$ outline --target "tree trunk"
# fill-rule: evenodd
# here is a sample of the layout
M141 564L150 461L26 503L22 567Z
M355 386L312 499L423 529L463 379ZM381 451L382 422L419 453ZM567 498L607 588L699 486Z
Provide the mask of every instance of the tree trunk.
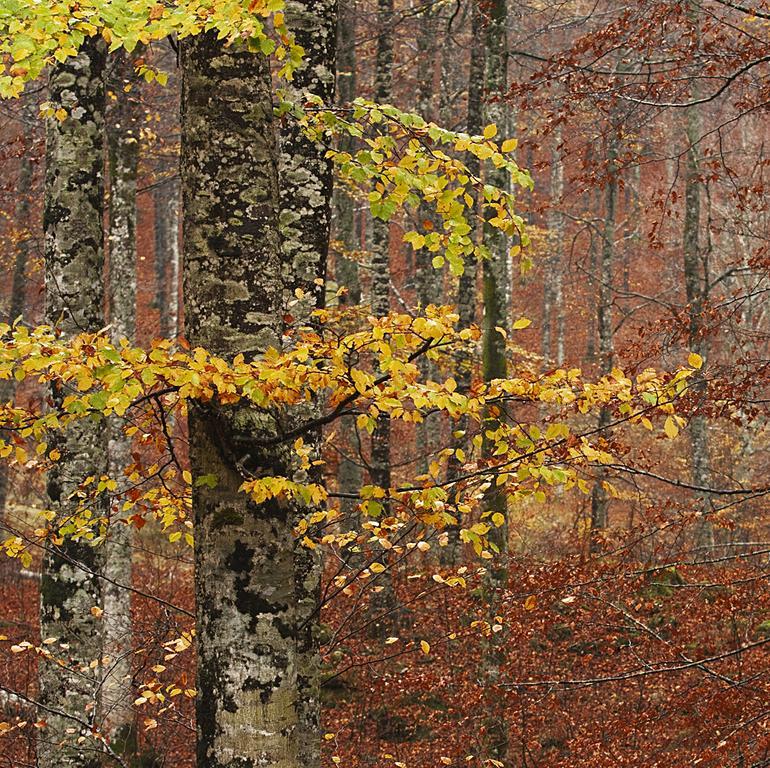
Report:
M116 346L124 339L135 342L136 310L136 190L139 149L140 104L135 90L125 91L125 84L135 85L133 56L121 50L113 55L110 88L119 94L109 117L108 134L110 170L109 247L109 315L111 337ZM110 511L110 526L103 556L103 572L106 578L102 586L104 634L104 654L110 658L101 692L100 706L106 734L117 754L128 755L135 746L134 715L130 695L132 641L131 624L131 593L117 584L130 585L132 580L132 544L131 529L120 521L122 500L117 496ZM131 460L131 439L124 434L122 420L114 416L109 422L108 475L120 483Z
M347 254L360 248L356 224L355 198L343 187L339 185L334 192L336 236L342 245L335 259L335 280L339 287L348 289L340 298L340 303L355 306L361 303L361 290L358 263ZM357 97L356 58L356 7L350 0L340 6L338 19L337 42L337 100L340 105L350 104ZM360 453L353 449L357 442L354 417L343 417L339 423L340 442L344 453L340 455L337 475L338 489L343 494L355 494L362 485L362 474ZM342 498L341 511L348 527L352 529L357 528L357 520L353 519L355 504L353 500ZM349 152L353 146L353 138L344 136L340 141L340 150Z
M372 310L375 316L386 316L390 310L390 224L380 219L374 219L372 234ZM393 0L378 0L376 65L375 82L375 98L380 103L388 103L391 98L393 56ZM371 439L370 474L372 484L388 489L391 485L390 422L385 415L377 419ZM381 636L393 633L398 622L397 611L390 570L385 570L369 583L373 586L382 587L381 591L372 594L371 610L381 618L370 626L372 633ZM386 501L384 505L387 511L389 506Z
M482 130L482 104L484 84L485 54L483 42L482 13L477 3L471 3L471 41L468 84L466 130L469 135L479 135ZM477 272L475 260L466 258L463 274L458 279L457 302L460 329L470 327L476 320L476 278ZM473 372L473 354L460 354L454 371L458 391L465 394L470 390ZM458 519L458 524L450 526L447 531L447 546L441 550L441 562L446 565L454 566L460 557L459 531L462 521ZM480 160L471 154L467 162L468 172L480 177ZM449 479L459 476L460 463L454 458L448 467ZM464 434L469 426L468 418L462 417L455 426L456 430ZM456 447L463 447L468 443L467 436L463 434L456 443ZM477 240L478 230L470 236Z
M275 499L257 505L238 489L245 479L262 474L291 476L290 452L283 446L265 448L263 439L277 434L275 419L246 404L227 405L191 403L189 413L192 476L216 475L216 487L193 487L195 538L198 662L197 690L198 768L255 768L260 765L287 768L304 765L299 735L297 604L292 512ZM265 57L234 47L224 48L213 33L205 33L182 44L182 183L184 207L185 314L189 343L230 359L240 352L252 360L281 339L284 280L278 220L278 165L269 64Z
M606 374L612 370L614 363L614 334L612 304L613 299L617 196L618 192L618 171L617 167L618 141L614 127L610 126L610 134L607 140L607 178L605 186L605 212L599 268L599 293L597 309L598 347L601 374ZM606 472L600 467L592 489L591 504L591 548L596 551L600 542L595 534L607 528L609 500L605 486ZM605 406L600 412L598 423L599 430L605 428L611 421L611 412Z
M102 277L103 265L103 160L105 43L99 37L87 38L77 56L53 67L49 80L50 102L68 113L63 122L50 117L47 127L45 211L46 316L49 323L58 325L65 339L82 332L96 332L104 326ZM66 667L48 661L40 665L40 697L47 726L38 742L38 763L41 768L94 768L101 763L98 745L88 732L96 717L95 709L100 670L90 670L89 662L102 656L102 623L92 615L91 608L101 606L100 553L85 541L67 538L58 548L51 544L44 557L41 587L41 637L57 637L69 647L51 646L53 652L66 660ZM62 454L47 477L47 493L60 523L77 505L70 499L80 480L106 472L106 434L104 422L83 419L57 435L50 445ZM66 392L54 385L51 395L55 406L60 406ZM106 514L98 501L92 510L96 519ZM76 743L80 734L85 737L81 744Z
M688 317L688 338L690 350L700 355L705 364L709 352L704 325L704 314L708 291L709 273L707 258L700 245L701 195L702 184L700 171L701 111L698 104L686 108L686 136L688 145L685 172L684 220L683 225L683 261ZM690 420L689 429L692 481L695 486L708 487L711 480L708 423L705 416L697 414ZM706 515L710 507L709 495L702 492L699 496L699 517L695 531L695 543L697 547L711 547L714 543L713 527ZM699 10L694 2L688 2L688 15L699 37L700 29ZM693 391L703 397L705 386L702 367L691 380ZM696 83L690 90L690 99L697 99L700 93Z
M504 234L485 221L484 240L490 254L482 267L483 307L482 371L485 382L507 376L506 335L510 328L510 285L511 279L509 243ZM508 122L504 97L507 90L507 0L492 0L487 7L485 78L486 106L483 122L496 124L501 135L505 135ZM507 559L508 540L507 499L504 492L492 484L484 500L485 512L502 514L506 520L500 527L492 526L488 534L489 545L496 551L489 562L486 586L488 604L485 608L491 617L496 613L500 590L506 587L508 578ZM486 751L489 758L503 763L507 761L509 739L506 715L501 709L496 689L504 653L494 637L489 640L482 664L487 681L490 708L486 721ZM505 416L494 405L485 414L484 431L495 431ZM506 173L498 169L490 171L486 182L501 189L509 185ZM482 446L484 458L491 461L491 442L485 438Z
M483 262L483 335L482 368L484 381L503 378L507 375L506 340L498 328L507 333L510 328L510 261L507 237L486 222L484 228L484 239L491 256ZM489 5L486 32L485 88L486 102L484 122L496 124L502 132L507 122L503 97L507 89L507 44L506 37L507 7L506 0L495 0ZM490 531L490 542L500 553L490 564L491 586L500 586L506 582L506 569L503 564L507 547L507 523ZM485 506L488 511L506 514L507 504L504 494L493 486L487 494ZM504 189L508 183L506 171L498 169L490 171L486 182ZM499 414L489 413L484 430L494 430L499 419Z
M389 223L376 218L373 223L372 250L372 311L377 316L385 316L390 310L390 284ZM375 82L375 97L378 102L385 103L390 102L393 59L392 21L393 11L393 0L378 0L376 69ZM390 460L390 424L387 418L383 417L378 420L372 436L371 446L371 477L373 484L388 489L391 483Z
M177 178L171 177L158 186L154 193L156 300L159 313L159 329L160 337L175 340L179 334L179 278L180 256L179 238L180 192Z
M284 317L293 317L293 327L284 328L284 336L290 337L299 328L313 325L312 311L324 307L331 217L332 185L332 166L324 147L306 138L295 122L288 122L282 130L280 138L280 230L284 273L284 302L287 308ZM305 768L320 766L320 719L319 612L322 567L321 550L305 547L298 539L295 543L295 571L297 682L297 761ZM302 67L295 73L289 93L290 98L301 98L304 91L320 97L325 105L334 103L336 35L336 0L288 0L286 7L287 23L305 52ZM320 459L321 428L304 435L305 444L312 448L313 459ZM319 415L317 407L312 403L297 417L307 419ZM312 482L322 482L319 465L310 470ZM310 510L300 507L295 512L295 524ZM288 301L295 302L289 311Z
M543 309L543 355L546 361L553 361L558 368L564 364L564 343L565 315L563 301L563 255L565 226L564 215L562 211L564 186L564 169L562 153L562 131L559 125L554 131L551 158L550 192L551 204L548 215L548 243L549 253L546 262L546 267Z

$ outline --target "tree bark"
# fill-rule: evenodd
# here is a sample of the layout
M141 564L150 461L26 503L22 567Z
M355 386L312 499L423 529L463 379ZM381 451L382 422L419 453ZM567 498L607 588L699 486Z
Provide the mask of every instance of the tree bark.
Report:
M103 162L105 41L95 37L86 39L77 55L53 67L49 80L50 102L68 112L63 122L51 117L47 125L45 207L46 321L59 327L64 338L103 328ZM64 667L48 661L40 666L40 697L47 726L38 742L38 763L41 768L95 768L100 762L99 748L84 724L95 725L99 669L91 670L88 663L102 656L102 623L92 615L91 608L101 606L100 553L86 541L67 538L58 548L51 544L44 557L41 587L41 637L57 637L69 646L51 645L51 651L67 660ZM72 496L81 480L106 473L106 433L103 422L83 419L57 435L50 446L61 451L61 458L49 472L46 485L51 507L57 512L59 525L75 508ZM55 385L51 394L54 405L60 406L65 393ZM103 517L107 511L97 502L92 509L95 518Z
M390 248L389 223L376 218L373 223L372 248L372 311L377 316L385 316L390 310ZM393 12L393 0L378 0L376 65L375 82L375 99L381 103L388 103L391 98L393 56L392 22ZM373 484L388 489L391 484L390 457L390 423L386 417L378 418L371 440L371 477Z
M688 325L688 338L690 350L700 355L705 365L709 352L704 325L704 312L708 296L709 274L707 255L701 247L700 239L701 219L701 196L700 145L702 129L702 118L699 104L686 108L686 137L688 146L686 159L683 234L683 265L687 303ZM711 481L708 423L706 417L697 413L690 419L689 430L692 481L694 485L708 487ZM710 507L709 494L699 494L699 517L695 530L695 543L697 547L711 547L714 543L714 533L712 524L706 516ZM696 36L700 37L700 25L699 10L695 2L688 2L688 16L695 30ZM692 379L693 391L702 399L705 389L702 367ZM697 82L690 89L690 99L698 99L699 93Z
M153 194L154 202L156 293L156 302L159 313L159 337L174 340L179 336L179 284L180 250L179 239L180 193L178 179L172 176L161 183Z
M614 363L614 333L612 308L614 283L613 277L614 271L618 178L617 160L618 152L618 139L611 125L611 132L607 139L607 178L604 191L605 197L604 223L599 264L599 293L597 309L598 347L601 374L606 374L612 370ZM590 542L592 550L597 550L599 542L596 532L606 529L608 522L609 499L605 488L606 472L600 468L597 472L591 495L591 534ZM598 428L602 429L610 423L612 413L604 406L599 413Z
M284 299L287 309L283 316L294 318L283 334L289 338L301 328L314 326L313 310L324 307L331 218L332 186L332 165L324 147L306 138L296 123L288 121L282 128L280 139L280 229L284 275ZM295 573L297 684L297 754L299 763L306 768L320 766L320 717L319 612L322 568L321 549L305 547L298 539L295 543ZM305 52L302 67L295 73L289 92L290 97L301 98L304 92L319 96L327 106L334 103L337 0L288 0L286 7L287 23ZM304 435L305 444L312 448L313 461L321 458L321 428ZM296 417L308 420L320 414L316 403L311 403ZM319 465L309 471L307 481L322 482ZM309 512L308 508L295 509L295 524Z
M123 338L135 342L136 310L136 192L139 149L140 104L135 90L125 90L125 85L135 85L133 56L121 50L113 54L110 88L119 95L108 118L110 178L109 235L109 319L112 342L118 346ZM131 529L120 521L122 499L116 497L110 510L110 521L103 559L103 572L106 578L102 586L104 635L104 653L109 659L101 691L100 706L105 732L117 754L129 755L135 748L134 715L130 695L132 641L131 622L131 592L118 585L132 583L132 544ZM131 439L124 434L122 420L114 416L109 422L108 475L119 483L131 461Z
M303 765L298 678L297 602L292 511L275 499L257 505L238 489L246 478L262 475L293 476L289 452L284 446L265 449L260 439L278 432L273 418L248 405L191 404L189 411L192 479L212 473L217 479L216 487L193 487L195 542L198 654L198 768L298 767ZM279 232L278 149L276 144L269 64L264 56L233 47L224 48L212 32L185 42L182 48L182 183L184 207L184 251L185 313L189 343L229 359L240 353L252 360L281 340L284 283L283 262Z
M485 52L483 41L483 17L478 4L474 2L471 7L471 41L467 95L466 130L469 135L479 135L482 130L482 103L484 86ZM467 259L464 266L464 273L458 278L457 303L460 328L469 328L476 320L477 266L474 259ZM458 520L458 524L449 526L447 530L447 545L441 551L441 562L446 565L455 566L460 556L461 546L459 535L462 521ZM473 372L473 355L463 353L458 356L455 372L458 391L464 393L470 390ZM480 160L471 154L466 162L470 175L480 176ZM460 474L460 463L454 458L448 466L449 480ZM456 423L456 430L464 434L469 427L468 419L463 417ZM465 434L457 442L456 447L462 447L468 443ZM478 230L474 227L473 239L478 239Z
M504 234L485 222L484 239L491 256L483 262L482 276L484 313L483 318L482 377L486 382L507 376L506 339L498 329L507 332L510 328L510 285L511 277L508 241ZM487 123L495 123L503 132L507 123L506 106L502 99L507 89L507 41L506 36L507 0L494 0L489 4L486 30L485 93L486 99L483 120ZM489 536L490 543L496 547L499 553L490 565L490 587L505 584L507 571L503 564L507 547L507 524L491 529ZM506 496L493 486L486 495L485 506L487 511L507 514ZM508 180L504 170L491 170L486 183L502 188L507 186ZM485 429L494 430L500 418L499 414L489 413ZM485 441L485 452L488 458L488 447Z

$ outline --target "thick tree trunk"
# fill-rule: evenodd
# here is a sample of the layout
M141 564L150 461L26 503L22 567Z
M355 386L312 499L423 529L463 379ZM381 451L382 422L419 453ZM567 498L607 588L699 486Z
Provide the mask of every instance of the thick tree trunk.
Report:
M284 303L295 302L283 317L293 316L293 327L284 328L285 337L302 327L313 326L312 310L324 307L331 217L332 185L332 165L323 147L307 139L295 123L289 121L280 134L280 228L284 277ZM305 768L320 766L320 711L319 616L322 563L320 549L304 547L298 539L295 543L295 572L297 680L297 754L299 763ZM335 88L336 0L288 0L286 8L287 23L305 52L303 66L295 73L289 97L300 98L305 91L322 98L324 104L333 105ZM305 444L312 447L314 459L320 459L321 428L304 436ZM319 413L312 403L298 418L311 418ZM310 511L304 507L295 510L295 523ZM313 482L322 482L319 466L311 470Z
M109 320L112 342L119 345L122 338L134 343L136 320L136 187L139 152L140 103L135 90L125 91L125 85L135 83L133 57L122 50L113 55L110 87L119 94L108 120L110 180L109 235ZM106 578L102 586L104 634L104 655L110 657L101 691L100 706L106 734L117 754L129 755L135 746L134 715L130 695L132 641L131 624L131 592L117 585L132 584L132 554L131 529L118 521L121 516L121 498L116 498L110 512L109 536L104 546L103 571ZM122 420L115 417L109 421L108 475L119 483L131 461L131 440L124 434Z
M198 768L256 768L260 766L292 767L304 765L299 735L297 618L293 513L275 499L257 505L238 489L247 476L291 474L292 467L285 447L265 448L262 439L277 433L273 418L246 404L223 406L213 403L190 405L189 426L193 478L208 474L217 476L216 488L196 487L193 493L195 540L198 656L197 706ZM183 44L182 161L186 333L191 343L230 359L240 352L251 360L280 341L284 282L278 220L278 161L268 59L237 48L225 48L211 32Z
M65 339L83 331L93 332L103 328L103 161L105 44L99 37L87 38L77 56L53 67L49 83L51 104L68 112L65 120L49 119L47 127L45 210L46 321L59 326ZM40 666L40 699L45 709L41 714L48 724L38 741L38 763L41 768L91 768L100 764L99 749L88 730L95 723L97 690L101 671L89 669L89 662L102 656L102 622L93 616L90 609L101 605L100 552L86 542L67 539L58 547L51 545L44 558L41 588L41 637L57 637L68 646L51 645L52 652L66 661L64 667L48 661ZM60 525L74 510L73 493L82 479L106 473L106 432L103 422L81 420L51 441L62 455L47 477L47 492ZM55 386L51 394L55 405L60 405L65 393ZM93 511L95 519L107 513L97 502Z

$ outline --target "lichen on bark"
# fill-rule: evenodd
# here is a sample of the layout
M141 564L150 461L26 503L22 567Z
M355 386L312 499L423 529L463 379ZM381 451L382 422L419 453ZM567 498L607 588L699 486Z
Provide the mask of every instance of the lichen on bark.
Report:
M105 43L95 38L86 40L76 56L52 68L49 81L50 101L67 112L65 120L49 119L47 127L44 228L45 232L46 297L46 321L59 327L63 337L100 330L104 326L102 277L103 261L103 159ZM100 764L100 749L89 733L96 722L96 702L100 671L89 668L89 662L102 656L102 623L90 611L101 603L100 553L87 542L67 538L60 546L51 544L45 554L41 587L41 637L54 637L60 641L50 646L51 652L65 662L62 667L51 661L40 664L40 696L46 727L39 740L37 757L40 768L91 768ZM56 435L49 447L59 449L62 458L51 468L47 480L49 502L60 523L75 510L74 494L81 480L106 471L106 434L103 421L81 420ZM51 395L54 406L61 404L64 392L54 385ZM105 514L100 498L91 507L95 519Z
M191 404L189 416L192 475L216 475L216 487L194 487L193 498L195 542L198 656L197 713L199 768L255 768L259 766L298 767L297 642L293 515L289 507L276 500L256 505L239 488L249 476L291 474L291 463L285 446L266 447L264 438L276 435L274 418L248 405ZM264 56L234 47L225 49L215 34L204 34L185 42L182 48L182 182L184 213L184 270L186 334L191 344L229 359L240 353L252 360L281 339L284 280L278 222L278 162L269 67Z

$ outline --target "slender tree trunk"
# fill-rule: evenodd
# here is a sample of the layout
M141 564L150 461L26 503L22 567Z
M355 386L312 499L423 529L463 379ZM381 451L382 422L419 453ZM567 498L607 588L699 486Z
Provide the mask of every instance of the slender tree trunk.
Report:
M361 290L358 263L346 254L360 249L354 197L339 185L334 192L336 235L342 247L335 260L335 276L338 286L348 290L340 296L340 303L355 306L361 303ZM337 100L340 105L350 104L357 97L356 30L356 8L353 0L340 5L338 21L337 40ZM362 486L362 472L359 455L355 447L357 442L353 417L344 417L339 424L340 441L344 454L340 456L337 479L340 492L353 494ZM356 528L357 521L353 519L355 504L351 499L342 499L341 511L350 529ZM350 151L354 145L351 137L341 138L341 150Z
M280 141L280 228L284 274L284 303L295 302L283 317L294 316L294 327L284 328L284 336L289 336L299 328L313 325L312 311L324 307L331 218L332 184L332 166L324 147L306 138L295 123L288 123L282 131ZM320 766L320 685L318 621L322 569L321 550L305 547L298 539L295 543L296 637L297 669L297 753L299 763L305 768ZM336 0L288 0L286 8L287 22L305 53L302 67L295 72L289 96L300 99L305 91L319 97L329 106L334 103L337 6ZM320 459L321 428L304 435L305 444L312 447L313 459ZM311 404L300 417L308 418L319 415L316 405ZM319 465L311 470L313 482L322 482ZM295 510L295 524L309 511L305 507Z
M177 178L169 178L155 190L154 197L156 291L156 301L159 312L159 332L161 338L176 339L179 334L179 277L180 255L179 238L180 192Z
M66 339L82 332L96 332L104 326L102 277L103 265L103 160L105 43L99 37L87 38L76 56L52 68L49 85L51 103L68 111L63 122L51 117L47 125L45 210L46 316L49 323L57 325ZM51 650L66 661L64 667L47 661L40 666L40 701L47 709L40 715L48 723L38 742L39 768L94 768L101 763L98 746L89 732L96 719L96 703L100 670L91 670L88 663L102 656L102 623L93 616L90 609L101 606L100 552L85 541L66 538L60 546L50 545L44 557L41 587L41 637L59 637L66 647L55 644ZM79 482L89 476L99 477L107 471L105 423L83 419L57 435L52 444L62 455L47 477L47 494L60 526L76 506L71 497ZM61 405L65 392L55 385L51 394L55 407ZM103 517L107 511L97 502L92 509L95 518Z
M134 343L136 320L136 188L139 150L140 103L135 90L125 91L125 84L135 84L133 57L122 50L113 55L110 87L119 94L109 118L108 131L110 174L109 243L109 318L112 341L118 346L123 338ZM105 732L117 754L128 755L135 750L136 738L130 692L132 642L131 621L131 593L117 584L132 584L132 552L131 529L118 521L121 516L121 498L116 498L110 511L110 526L103 556L103 572L106 578L102 586L104 635L104 655L110 657L102 687L100 704ZM108 474L119 483L131 461L131 439L124 434L122 420L115 417L109 421Z
M390 223L374 218L372 232L372 311L377 316L387 315L390 310ZM393 0L378 0L377 22L378 26L376 58L375 97L379 103L388 103L391 98L393 56L393 33L392 28ZM377 420L371 439L370 474L372 483L388 490L391 485L390 422L386 416L382 416ZM391 634L397 623L397 612L390 571L386 570L370 583L382 588L380 592L375 593L371 603L373 611L383 617L372 625L372 632L381 635Z
M490 258L483 262L483 335L482 368L484 382L507 376L506 339L499 329L507 333L510 328L510 261L507 237L486 222L484 228L484 240L490 252ZM485 89L486 103L484 122L496 124L503 131L507 123L506 106L502 99L507 89L507 43L506 38L507 0L494 0L489 4L486 31ZM507 571L503 564L506 555L508 530L506 524L490 530L490 543L497 548L499 554L490 565L491 587L505 584ZM494 487L488 493L485 505L488 511L506 514L507 504L504 494ZM509 183L505 172L498 169L490 172L486 183L503 188ZM500 413L489 413L485 429L495 430L500 417Z
M470 135L479 135L482 130L482 105L484 85L485 57L485 50L483 42L483 18L478 4L474 2L471 7L471 41L468 83L466 130ZM477 289L476 282L477 269L474 259L466 259L464 271L458 280L457 303L460 329L470 327L476 320ZM458 520L458 524L449 527L447 531L447 546L441 550L441 562L447 565L454 565L458 560L461 548L459 533L462 521ZM473 354L463 354L458 357L455 373L458 389L462 393L468 392L472 383L473 367ZM468 158L467 165L470 174L480 176L480 161L472 155ZM460 471L460 463L454 458L449 466L449 479L458 476ZM469 426L468 420L464 417L456 424L456 430L465 433ZM469 442L464 433L455 446L461 448ZM475 231L471 237L478 238L478 231Z
M511 326L511 276L508 238L485 221L484 228L484 241L491 254L482 267L483 304L482 374L485 382L507 376L506 336ZM508 118L504 96L507 90L507 0L492 0L487 7L485 81L486 96L484 122L496 124L501 135L505 135ZM492 526L488 534L489 545L496 551L488 566L487 585L488 612L492 617L497 609L500 591L506 587L508 579L507 556L508 544L507 497L492 483L484 501L485 512L502 514L506 520L500 527ZM486 750L490 758L505 763L507 759L509 740L507 720L494 689L499 679L503 652L493 635L485 652L483 662L491 705L486 724ZM487 411L483 431L495 431L506 415L494 405ZM491 185L503 188L509 183L506 174L498 169L490 172L486 180ZM491 442L485 438L482 448L485 459L491 459Z
M551 154L551 206L548 216L548 241L549 253L546 266L543 312L543 355L546 360L553 360L558 367L564 364L564 343L565 315L563 301L563 256L565 225L564 215L562 211L564 187L564 169L562 153L562 132L560 126L554 130Z
M375 315L384 317L390 310L390 248L389 223L376 218L373 223L372 250L372 310ZM378 12L377 21L378 27L376 60L375 97L378 102L385 103L390 102L393 59L392 21L393 11L393 0L378 0ZM373 483L386 489L390 487L390 424L388 418L379 418L371 440L371 474Z
M683 246L683 261L688 317L688 338L690 350L700 355L705 364L709 352L707 339L704 334L704 314L708 288L708 268L705 256L700 245L701 194L702 182L700 177L699 144L701 136L701 118L699 106L687 107L686 119L688 148L686 162L685 180ZM692 481L695 486L708 487L711 480L708 423L705 416L697 414L690 420L689 429ZM696 527L695 536L696 547L708 547L714 544L713 526L706 516L710 506L708 494L702 493L699 497L699 510L701 514ZM698 371L692 380L693 390L702 396L705 386L702 373Z
M416 111L426 120L433 120L434 82L435 61L433 54L435 49L437 20L435 8L429 7L421 14L416 43L418 51L416 73L417 98ZM441 303L444 274L432 266L432 255L426 248L415 252L413 266L407 261L406 268L407 274L414 275L415 292L418 303L423 310L429 305ZM442 415L428 415L415 429L415 453L419 457L416 469L420 475L428 471L431 456L438 450L437 446L441 443ZM433 366L427 356L423 356L417 362L424 381L433 376ZM429 206L421 206L417 216L421 221L432 220L434 229L439 223ZM407 248L406 259L411 259L411 249Z
M617 157L618 153L618 139L611 125L607 148L607 180L605 186L605 213L599 268L599 293L597 309L597 317L600 369L602 374L610 373L614 364L614 334L612 304L613 300L615 247L618 181ZM591 500L591 548L598 549L599 541L596 533L605 529L608 524L608 511L609 501L605 486L606 472L600 468L593 486ZM599 430L605 427L611 422L611 414L608 408L601 408L598 423Z

